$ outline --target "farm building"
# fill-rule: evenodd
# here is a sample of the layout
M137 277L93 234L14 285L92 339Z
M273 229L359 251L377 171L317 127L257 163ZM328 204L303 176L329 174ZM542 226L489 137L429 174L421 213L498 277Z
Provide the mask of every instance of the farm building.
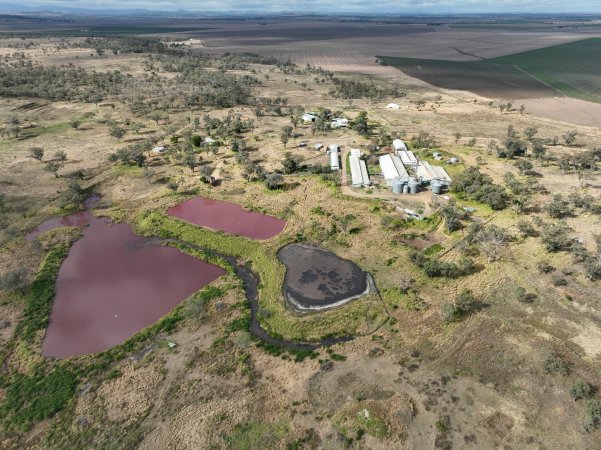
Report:
M311 123L316 121L317 117L315 114L311 113L304 113L301 118L304 123Z
M324 146L323 144L319 143L317 144L315 144L314 147L315 150L321 150Z
M337 144L330 144L328 147L327 153L335 153L340 151L340 146Z
M422 182L427 183L437 180L443 185L447 186L451 184L452 180L450 176L447 173L445 169L439 166L432 166L429 162L425 161L420 161L419 165L417 168L416 175L420 178Z
M166 150L167 149L163 146L157 146L152 149L152 153L155 154L161 154L165 152Z
M392 144L394 148L397 153L401 151L407 151L407 147L405 143L400 139L395 139Z
M340 164L339 155L337 151L331 151L330 154L330 163L331 169L332 171L336 171L340 169Z
M366 164L364 160L361 159L361 151L352 148L349 158L351 174L352 184L353 187L369 186L370 182Z
M400 157L400 158L404 165L408 166L412 166L418 163L418 159L417 158L412 151L404 150L399 150L401 151L397 151L397 156Z
M379 157L379 162L381 169L383 175L385 179L388 186L392 186L395 179L399 179L403 182L407 182L409 180L409 176L407 171L401 160L398 156L388 154L383 156Z
M387 109L391 109L396 110L400 109L400 105L395 103L390 103L387 105Z
M348 119L342 118L334 118L331 122L331 127L335 128L346 127L347 127L349 122Z

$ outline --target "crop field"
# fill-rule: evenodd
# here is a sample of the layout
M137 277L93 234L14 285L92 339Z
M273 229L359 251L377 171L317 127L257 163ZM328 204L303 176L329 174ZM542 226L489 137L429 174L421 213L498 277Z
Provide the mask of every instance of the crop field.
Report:
M593 38L480 61L459 61L390 57L379 57L383 63L397 68L407 74L444 88L470 91L487 97L511 99L516 98L529 98L557 96L558 92L567 96L597 102L601 101L601 38Z
M488 60L489 63L514 66L527 72L538 79L552 86L556 89L571 97L581 98L590 100L601 101L601 38L592 38L580 41L501 57Z

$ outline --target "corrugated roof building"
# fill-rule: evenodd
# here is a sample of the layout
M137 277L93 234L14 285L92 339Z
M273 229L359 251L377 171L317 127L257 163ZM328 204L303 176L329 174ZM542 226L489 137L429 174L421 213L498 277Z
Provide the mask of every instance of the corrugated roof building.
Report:
M446 185L450 185L452 181L451 177L449 176L444 168L439 166L432 166L429 162L425 161L421 161L417 168L416 175L420 178L422 182L426 182L428 183L434 180L438 180L441 184Z
M401 160L398 156L394 155L387 154L379 157L379 163L384 177L388 186L392 186L395 179L401 179L401 181L406 182L408 181L409 177L408 173L403 164Z
M359 156L355 156L351 154L349 158L351 172L352 186L354 187L369 186L370 182L366 164Z

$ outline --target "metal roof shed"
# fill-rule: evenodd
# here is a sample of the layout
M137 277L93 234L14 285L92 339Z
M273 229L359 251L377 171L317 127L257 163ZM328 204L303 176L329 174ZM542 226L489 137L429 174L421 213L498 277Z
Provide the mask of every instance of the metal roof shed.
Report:
M394 139L392 144L396 152L402 151L407 151L407 147L405 143L400 139Z
M330 160L331 170L333 171L338 170L340 169L339 160L339 156L337 152L331 152L330 155Z
M413 165L417 163L418 162L417 158L412 151L405 150L401 150L397 152L397 156L399 156L404 165Z
M392 186L395 178L400 178L406 181L409 177L407 172L401 161L397 156L388 154L389 155L384 155L379 158L379 163L384 177L388 186Z

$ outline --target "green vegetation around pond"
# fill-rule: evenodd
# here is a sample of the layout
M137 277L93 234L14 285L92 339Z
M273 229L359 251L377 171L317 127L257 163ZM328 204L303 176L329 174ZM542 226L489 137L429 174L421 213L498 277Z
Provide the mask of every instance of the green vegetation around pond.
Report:
M155 211L140 214L133 225L137 233L148 236L157 236L174 239L232 256L243 262L248 262L260 278L259 299L260 312L259 319L262 325L271 335L292 341L315 341L327 336L369 333L386 321L387 315L384 306L376 295L369 295L356 302L352 302L339 308L317 314L299 315L292 312L286 307L283 296L283 287L285 268L278 260L276 254L278 249L291 241L291 237L284 234L271 241L256 241L195 226Z

